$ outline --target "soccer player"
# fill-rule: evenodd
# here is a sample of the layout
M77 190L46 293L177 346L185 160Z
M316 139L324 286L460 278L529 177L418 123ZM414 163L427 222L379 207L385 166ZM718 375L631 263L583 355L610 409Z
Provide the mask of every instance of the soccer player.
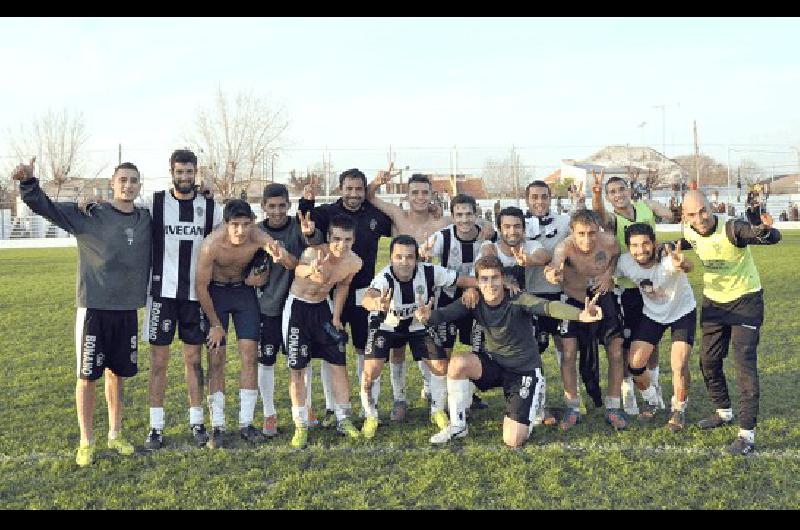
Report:
M622 345L622 329L615 298L610 291L613 285L613 275L620 252L615 238L609 233L600 231L598 219L592 211L582 209L574 212L571 217L571 235L556 246L552 261L545 269L545 276L551 283L560 284L567 297L566 303L580 308L585 296L599 296L598 305L603 308L604 318L600 323L581 330L584 324L572 322L562 323L562 342L564 349L561 369L567 410L559 426L566 431L580 420L580 401L577 395L577 377L575 364L578 344L578 336L581 331L587 331L591 340L598 339L605 347L608 359L608 380L605 419L617 430L627 428L628 420L621 408L620 390L623 372Z
M355 233L352 251L362 260L363 266L352 279L341 317L343 325L349 325L353 346L357 355L356 374L360 382L364 359L363 355L367 337L368 313L361 305L365 293L374 275L380 237L391 237L392 220L366 199L367 180L363 172L354 167L341 173L339 179L341 198L335 202L314 207L314 198L313 186L307 186L303 197L299 202L298 208L303 215L311 214L311 219L323 235L327 237L330 221L334 217L342 215L351 218L355 224ZM333 411L334 403L327 362L321 361L321 375L325 392L326 410L323 426L332 426L337 422ZM380 393L380 379L375 384L376 400Z
M781 238L780 232L772 227L772 216L757 209L747 209L747 219L731 219L724 215L713 214L707 198L700 191L692 190L685 195L682 205L683 222L682 227L683 238L694 249L704 266L701 320L702 342L700 357L700 367L709 395L717 411L697 424L702 429L714 428L733 423L733 413L723 368L723 362L732 341L739 392L739 432L735 441L726 449L732 455L746 455L755 451L755 432L759 402L759 385L757 365L757 348L764 317L763 292L758 272L749 245L769 245L778 243Z
M366 417L361 429L365 438L374 438L379 422L376 402L372 397L372 384L381 372L391 348L402 348L409 344L414 360L426 362L431 371L431 421L443 429L447 424L444 396L446 388L447 357L442 349L429 344L433 341L432 335L414 316L414 311L422 304L433 298L436 288L465 287L475 286L475 278L459 275L456 271L419 261L419 250L416 240L407 234L394 237L390 245L390 264L378 273L371 283L363 302L364 308L372 312L365 354L365 364L361 387L361 398Z
M415 318L432 326L472 315L486 331L485 351L454 356L448 366L448 402L451 422L430 438L432 444L443 444L454 438L462 438L468 434L465 411L470 395L470 380L483 391L496 387L502 387L506 398L506 412L503 422L503 441L509 448L521 447L529 436L531 420L534 415L534 404L541 389L541 360L535 338L530 330L532 315L548 315L555 318L595 322L603 316L586 297L582 311L563 303L539 299L528 293L523 293L514 298L507 296L503 284L503 263L495 256L485 256L476 261L475 268L481 299L476 308L470 311L460 299L441 309L431 310L431 302L420 304L415 313Z
M93 424L96 380L105 374L105 392L109 418L108 447L123 455L132 455L135 447L122 437L123 389L124 378L137 374L138 330L137 309L145 305L151 253L151 218L147 210L135 207L134 202L141 188L141 176L135 165L125 162L116 167L112 176L113 201L96 206L90 217L81 213L76 202L53 203L43 191L34 175L35 157L28 165L19 165L12 174L12 179L19 181L22 199L30 209L76 237L78 249L76 340L77 368L76 400L81 442L76 454L76 463L81 467L93 464L95 456Z
M634 223L625 228L625 239L629 252L622 254L617 265L616 276L630 279L641 291L644 304L642 319L633 326L631 340L632 340L628 368L644 400L639 417L640 421L651 421L660 405L658 393L647 372L646 365L668 327L671 333L671 365L673 377L673 396L671 402L671 415L666 427L676 433L684 428L690 377L688 361L694 342L696 322L696 304L694 294L686 274L692 270L692 263L686 259L679 245L673 253L671 246L665 245L666 253L661 259L657 255L655 232L650 224Z
M669 207L648 199L631 201L631 187L623 178L616 176L610 177L605 184L606 195L613 208L613 216L606 212L602 198L604 170L598 174L593 169L592 174L594 181L592 203L592 208L600 218L602 227L615 233L621 254L627 251L624 232L626 227L635 222L650 224L655 230L656 218L672 219L672 212ZM622 278L617 280L618 289L618 302L622 311L623 339L623 355L629 360L632 330L635 324L641 321L643 310L643 302L640 290L628 279ZM633 381L626 372L623 382L623 404L627 414L638 414L638 407L633 389ZM660 407L664 408L662 393L659 381L658 348L655 348L655 355L651 356L648 366L651 378L658 394Z
M278 352L283 349L284 339L282 331L282 313L294 276L294 270L276 264L271 260L267 260L264 272L248 279L257 285L256 292L260 309L260 334L258 358L258 383L263 405L264 420L262 433L269 438L277 435L277 416L274 405L274 367ZM260 229L282 244L286 252L298 258L308 246L322 243L322 236L315 226L309 215L294 218L287 215L290 205L288 189L284 184L273 183L268 185L263 189L262 208L265 214L265 219L257 224ZM262 281L262 275L266 276L266 285Z
M201 322L202 311L195 290L195 266L200 245L203 239L222 222L222 210L213 200L198 193L196 188L197 158L190 150L175 150L170 157L170 169L173 187L168 191L157 191L143 203L152 216L153 242L151 279L142 339L149 341L151 364L149 377L150 427L143 446L147 450L156 450L164 446L163 430L165 425L164 402L171 345L176 329L183 344L183 354L189 401L189 429L195 443L202 447L209 441L204 422L203 403L204 380L201 362L201 349L204 338Z
M252 443L264 442L265 436L252 425L257 397L257 342L259 338L260 312L254 288L245 284L245 270L260 248L264 248L274 261L289 269L296 265L296 259L282 248L273 238L255 227L253 211L245 200L236 199L227 202L223 212L224 224L203 240L198 257L195 284L198 299L209 325L206 340L209 350L209 402L213 430L207 445L212 448L224 447L224 391L225 339L230 318L234 321L241 358L240 387L240 437Z

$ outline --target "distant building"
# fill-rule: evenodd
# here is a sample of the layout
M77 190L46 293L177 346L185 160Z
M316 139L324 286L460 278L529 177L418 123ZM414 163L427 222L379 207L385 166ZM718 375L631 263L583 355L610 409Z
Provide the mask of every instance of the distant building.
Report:
M73 202L77 201L79 197L100 197L107 200L113 200L113 192L110 178L68 178L59 187L52 181L47 181L42 184L42 188L48 196L55 201L64 202Z
M425 174L431 181L434 192L438 192L440 195L445 193L451 198L456 194L465 194L470 195L477 200L488 199L489 197L482 178L473 175L459 174L455 175L445 174ZM412 174L404 171L402 183L398 177L385 186L385 193L392 194L406 194L408 190L407 180ZM453 189L455 183L455 194Z

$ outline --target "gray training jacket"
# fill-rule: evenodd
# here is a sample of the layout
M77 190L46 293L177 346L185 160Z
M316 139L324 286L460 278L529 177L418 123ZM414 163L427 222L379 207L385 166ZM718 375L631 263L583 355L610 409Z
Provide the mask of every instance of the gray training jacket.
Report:
M103 310L133 310L145 306L150 268L151 252L151 217L146 209L136 207L132 213L121 212L109 204L102 203L92 208L91 215L83 215L74 202L53 203L40 187L37 178L20 184L22 199L32 210L76 237L78 249L78 272L76 280L77 306Z

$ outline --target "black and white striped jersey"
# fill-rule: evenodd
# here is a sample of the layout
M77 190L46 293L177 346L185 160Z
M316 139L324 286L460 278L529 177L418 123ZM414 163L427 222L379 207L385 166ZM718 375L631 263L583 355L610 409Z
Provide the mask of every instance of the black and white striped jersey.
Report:
M393 292L393 297L390 309L380 324L380 329L385 331L406 332L422 331L426 327L413 316L418 306L417 296L421 296L426 304L434 294L436 288L450 287L456 283L458 276L456 271L447 269L441 266L427 263L418 263L412 278L405 282L398 280L394 274L390 265L383 268L371 282L370 287L385 293L391 288ZM370 313L370 321L383 315L377 312Z
M566 214L551 215L549 214L540 218L532 216L526 218L526 239L539 242L552 257L556 245L562 241L571 233L570 224L570 216ZM529 283L529 291L535 293L556 293L561 292L561 287L550 283L544 277L544 267L534 267L532 276Z
M197 300L195 288L195 279L197 255L203 238L222 222L222 209L213 200L197 194L194 199L180 200L175 198L171 190L155 192L144 202L152 217L152 263L150 295L158 297L185 300Z
M455 225L452 224L433 234L428 239L433 243L431 254L440 259L441 266L457 272L459 275L474 276L474 264L477 259L481 245L484 240L480 238L480 226L476 225L478 236L472 240L463 240L458 237ZM442 288L442 291L451 299L457 297L457 287Z

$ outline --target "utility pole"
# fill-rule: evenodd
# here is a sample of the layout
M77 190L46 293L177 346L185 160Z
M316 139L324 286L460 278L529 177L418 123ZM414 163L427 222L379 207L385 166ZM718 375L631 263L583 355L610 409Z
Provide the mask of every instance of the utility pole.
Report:
M695 176L695 183L696 189L699 189L700 184L699 179L700 175L699 166L699 156L698 137L697 130L696 121L697 120L693 121L694 141L694 154Z
M665 140L666 134L665 118L665 114L666 107L676 105L679 107L679 102L674 104L668 104L654 105L653 108L660 108L662 115L662 155L666 156L666 144Z
M122 162L121 163L122 152L121 143L119 143L118 146L118 164L119 166Z

